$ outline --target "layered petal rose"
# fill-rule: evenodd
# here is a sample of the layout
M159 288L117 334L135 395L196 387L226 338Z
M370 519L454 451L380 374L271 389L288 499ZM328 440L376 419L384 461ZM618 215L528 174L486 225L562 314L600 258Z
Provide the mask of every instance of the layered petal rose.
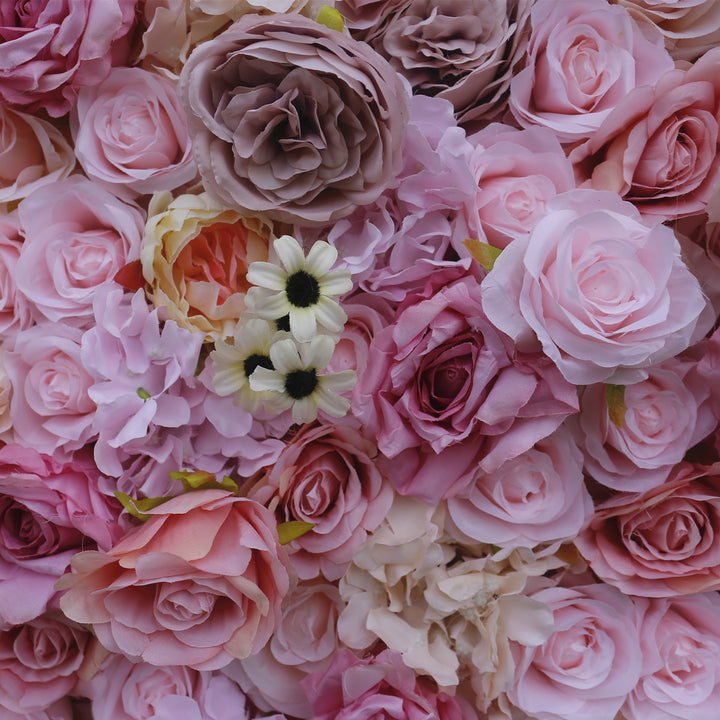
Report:
M57 586L67 591L59 601L67 617L91 625L100 642L109 650L156 665L184 665L205 671L225 666L234 658L244 658L258 651L268 640L281 620L281 602L289 588L288 560L278 539L272 514L256 502L221 490L200 490L176 497L147 512L151 517L106 553L89 551L78 554L72 563L75 573L65 576Z
M16 280L16 267L23 247L23 243L20 231L20 224L16 213L0 216L0 336L5 342L9 338L13 338L19 331L27 328L33 323L32 304L17 287Z
M387 62L367 45L299 15L246 15L217 37L197 47L182 70L180 92L186 108L196 159L206 190L225 204L248 214L264 214L274 220L289 222L325 223L349 214L356 206L373 202L397 174L402 164L402 146L409 113L409 100L402 82Z
M492 323L512 337L521 349L541 347L571 383L586 384L608 380L625 383L643 379L640 369L677 355L707 330L699 324L706 302L698 282L681 259L679 245L671 229L662 225L646 226L635 208L612 193L590 190L573 190L548 201L546 214L526 237L516 239L505 248L482 283L482 307Z

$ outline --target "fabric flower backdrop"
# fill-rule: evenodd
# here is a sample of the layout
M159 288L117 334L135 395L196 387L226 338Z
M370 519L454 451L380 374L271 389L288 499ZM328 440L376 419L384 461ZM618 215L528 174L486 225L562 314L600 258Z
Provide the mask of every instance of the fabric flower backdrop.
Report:
M179 0L11 0L0 2L0 718L10 720L355 720L366 717L450 720L692 720L714 717L720 694L720 379L720 48L720 4L712 0Z

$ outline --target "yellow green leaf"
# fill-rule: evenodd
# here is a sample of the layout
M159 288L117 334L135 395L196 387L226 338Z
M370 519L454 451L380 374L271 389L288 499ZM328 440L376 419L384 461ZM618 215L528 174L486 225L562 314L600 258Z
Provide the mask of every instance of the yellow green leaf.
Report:
M147 511L171 499L171 496L160 497L139 499L134 499L125 493L115 490L114 495L126 510L133 516L143 521L147 520L150 516Z
M324 5L320 10L317 16L316 21L335 31L342 32L344 28L344 22L343 17L338 10L328 5Z
M181 480L185 492L203 489L222 489L238 494L238 486L230 477L224 476L222 481L217 481L215 475L206 471L179 471L170 473L171 479Z
M492 269L497 258L501 254L502 250L473 238L469 238L462 242L470 253L473 258L488 272Z
M305 534L314 528L314 524L309 522L293 520L278 524L277 529L280 543L283 545L287 544Z
M626 411L626 407L624 395L625 393L625 385L606 384L606 403L610 420L618 428L622 428L624 423L624 419Z

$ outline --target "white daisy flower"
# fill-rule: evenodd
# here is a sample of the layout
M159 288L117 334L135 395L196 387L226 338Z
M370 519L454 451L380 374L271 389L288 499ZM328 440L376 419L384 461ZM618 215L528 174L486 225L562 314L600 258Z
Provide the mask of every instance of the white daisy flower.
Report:
M349 269L329 270L337 259L337 250L326 242L316 241L306 257L299 243L292 236L284 235L274 241L274 248L285 270L269 262L253 262L250 266L247 275L248 282L259 287L251 288L246 295L246 304L254 310L257 315L268 320L280 320L288 316L290 331L299 342L308 342L317 332L318 326L331 333L340 333L347 319L345 312L330 297L343 295L353 289Z
M270 414L276 414L282 410L278 409L276 393L268 392L257 392L250 387L249 380L256 368L261 367L273 370L273 365L269 352L275 342L291 337L287 332L278 331L273 325L260 318L253 318L236 326L232 344L223 339L216 341L215 348L210 354L213 364L213 372L212 384L216 393L221 396L235 395L234 403L251 414L259 413L263 408Z
M351 370L334 373L320 374L330 361L335 345L333 339L327 336L320 335L312 338L309 343L298 344L292 339L283 339L274 343L270 350L270 356L274 369L258 366L250 378L250 385L253 390L277 393L278 404L283 410L292 407L292 418L295 423L308 423L316 419L318 408L333 417L343 417L351 406L349 400L336 394L352 388L356 380L356 373Z

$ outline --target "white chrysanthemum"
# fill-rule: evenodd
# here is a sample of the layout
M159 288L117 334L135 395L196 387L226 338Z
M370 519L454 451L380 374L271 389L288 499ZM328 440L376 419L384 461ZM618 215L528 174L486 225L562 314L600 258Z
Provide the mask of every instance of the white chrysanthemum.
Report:
M249 379L258 367L273 369L270 353L271 348L275 342L290 337L288 333L276 329L274 325L262 319L254 318L236 326L232 344L224 340L216 341L215 348L210 354L213 364L212 386L219 396L235 395L234 403L243 409L254 414L264 409L273 415L285 409L277 404L277 393L263 391L255 391L250 387Z
M249 289L245 302L261 317L268 320L277 320L288 315L290 331L299 342L308 342L317 332L318 326L332 333L341 332L347 317L341 307L329 298L343 295L353 289L349 271L345 269L330 270L337 259L337 250L326 242L319 241L314 244L306 257L299 243L292 236L284 235L274 241L274 248L285 269L268 262L255 262L250 265L247 275L248 282L259 287Z
M333 417L343 417L351 405L349 400L336 394L351 389L356 380L356 373L351 370L334 373L320 374L330 361L335 345L334 341L328 336L320 335L315 337L308 343L299 344L289 338L276 341L270 349L270 356L274 369L258 366L250 377L250 387L255 391L268 391L276 394L276 406L284 410L292 407L293 422L306 423L316 420L318 408Z

